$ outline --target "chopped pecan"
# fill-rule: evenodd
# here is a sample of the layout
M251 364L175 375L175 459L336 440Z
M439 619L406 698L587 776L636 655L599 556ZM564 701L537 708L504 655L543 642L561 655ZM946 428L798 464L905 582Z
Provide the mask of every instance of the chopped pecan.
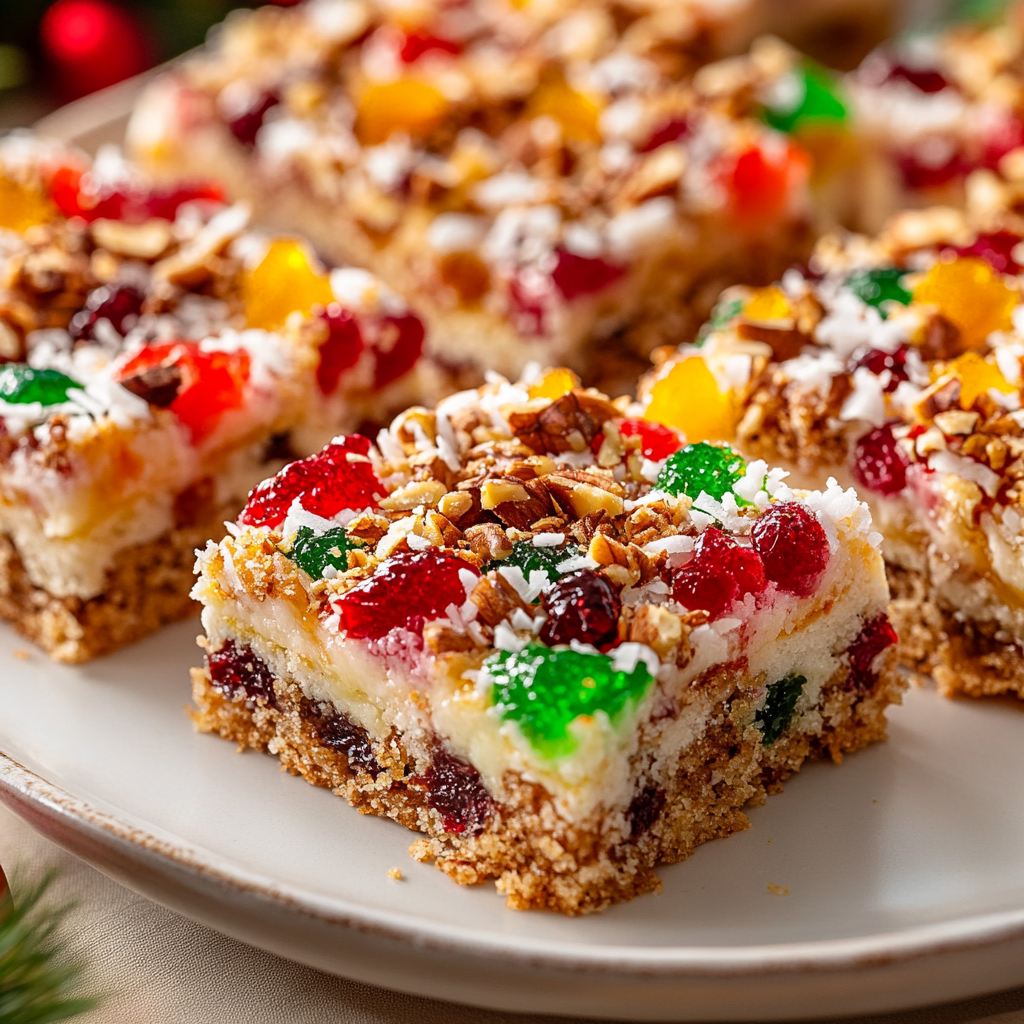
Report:
M470 527L466 530L464 535L472 551L484 559L498 559L506 557L512 552L512 546L500 525L492 523L482 523Z
M604 398L599 399L582 390L577 389L567 393L539 410L527 406L512 409L507 414L512 433L533 451L540 454L585 450L601 430L603 423L617 414L614 406Z
M375 545L387 532L390 526L390 522L386 517L372 511L368 510L355 518L346 528L346 533L351 537Z
M467 491L452 491L445 494L438 503L438 511L450 520L456 522L474 507L473 496Z
M591 482L596 479L593 474L587 474L584 480L578 480L569 475L569 471L547 475L544 480L553 497L564 511L572 510L578 517L582 518L599 510L603 510L613 516L621 514L624 508L622 487L613 481Z
M684 654L689 661L689 640L690 627L684 624L681 618L662 606L646 604L636 608L629 625L628 640L644 644L652 649L664 660L674 649L678 656Z
M438 480L427 479L414 481L397 489L379 503L381 508L394 511L411 510L420 506L435 506L446 493L446 486Z
M513 586L499 572L490 572L476 585L470 595L470 599L479 611L479 616L484 622L493 627L510 616L518 608L529 612L528 607L522 600Z
M811 340L797 328L775 328L760 324L741 322L736 327L736 335L744 340L766 343L771 347L775 361L781 362L797 357L805 345Z
M452 652L464 652L474 649L475 641L467 634L458 631L449 625L438 622L424 626L423 635L426 646L436 654L440 654Z
M156 408L167 408L173 403L177 396L183 380L181 368L176 365L152 367L121 381L122 386Z
M507 526L525 529L532 527L537 521L548 518L553 510L553 505L544 481L550 478L545 476L544 480L537 479L525 481L519 486L525 492L526 498L504 502L494 507L493 511Z
M949 320L937 312L933 312L927 320L920 348L922 357L926 360L947 360L952 359L966 351L968 347L963 344L959 328Z

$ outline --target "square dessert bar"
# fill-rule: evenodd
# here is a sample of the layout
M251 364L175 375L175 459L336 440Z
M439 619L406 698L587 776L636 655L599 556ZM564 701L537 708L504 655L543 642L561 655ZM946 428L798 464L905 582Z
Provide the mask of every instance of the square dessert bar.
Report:
M269 224L302 231L330 258L367 267L411 302L428 321L433 354L443 361L518 375L530 360L567 364L591 378L636 377L619 363L697 326L714 295L728 282L771 277L809 252L807 154L784 134L745 114L745 96L705 98L687 84L719 5L707 3L584 4L577 10L553 5L560 18L546 20L539 5L459 4L410 8L349 0L315 0L287 10L268 8L230 18L210 48L157 80L139 102L128 134L134 152L153 174L179 176L212 167L234 195L248 199Z
M300 242L250 231L245 207L225 205L219 188L205 183L155 187L109 152L92 165L81 155L26 135L0 140L0 614L59 661L79 661L106 653L190 612L193 551L237 514L252 486L294 456L316 450L335 433L422 392L426 371L420 367L424 326L363 270L324 272Z
M566 370L553 370L515 385L501 380L401 414L373 445L363 436L339 436L317 456L290 465L256 489L229 536L201 552L195 596L204 604L206 666L192 672L198 729L277 756L288 770L345 798L362 812L387 816L424 835L409 851L465 885L493 879L512 907L586 913L658 888L655 865L682 860L702 842L748 827L744 806L759 803L810 756L834 759L884 736L886 706L899 701L903 683L894 672L884 568L867 509L850 490L794 491L761 460L748 464L727 446L682 444L676 431L632 417L628 403L585 389Z
M965 214L947 207L904 213L876 237L847 236L824 239L808 268L788 271L779 286L727 290L700 339L665 358L640 388L646 416L680 429L689 440L720 439L733 443L745 454L785 465L804 486L819 485L830 477L856 485L883 536L903 659L910 667L932 674L945 693L1024 695L1024 580L1020 569L1024 540L1024 309L1021 297L1024 221L1012 202L1016 188L1008 184L987 192L985 204Z

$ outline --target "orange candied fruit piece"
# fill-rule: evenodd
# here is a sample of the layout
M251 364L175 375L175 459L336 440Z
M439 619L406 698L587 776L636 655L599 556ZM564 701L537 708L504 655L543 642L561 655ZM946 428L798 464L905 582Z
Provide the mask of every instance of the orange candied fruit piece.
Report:
M946 367L946 371L954 373L961 382L960 404L963 409L967 410L971 408L979 397L986 394L992 389L1008 394L1017 390L1005 377L995 364L974 352L968 352L956 358Z
M556 400L580 385L580 379L570 370L562 368L548 369L536 382L528 387L528 394L530 399L536 399L540 398Z
M269 330L280 328L292 312L297 310L307 316L317 306L327 307L334 299L328 276L320 271L314 258L303 243L297 240L279 238L272 241L262 261L244 275L242 289L247 326Z
M710 440L730 440L734 434L737 416L734 402L730 393L721 391L715 378L704 359L699 356L687 356L678 362L654 384L644 418L676 429L683 433L688 443Z
M979 348L992 331L1009 330L1012 326L1012 312L1020 299L1018 291L1009 286L1003 276L995 271L987 261L973 257L965 257L950 261L940 262L931 267L913 290L913 302L935 306L938 312L958 328L962 343L969 348Z
M548 116L560 125L566 138L578 142L599 142L601 138L599 128L600 106L590 96L574 89L562 79L541 84L528 103L528 115L532 117Z
M808 182L811 168L811 158L803 148L788 140L774 138L762 144L755 144L722 164L718 176L728 193L731 211L736 220L756 228L783 215L790 203L792 196Z
M384 143L393 132L402 131L415 138L426 135L443 120L448 111L449 102L441 91L429 83L409 78L394 81L372 83L366 87L359 99L355 130L358 138L365 146Z
M742 314L744 319L754 322L771 322L790 319L793 317L793 309L784 292L777 285L755 289L743 305Z
M57 215L57 210L42 191L25 186L3 175L0 175L0 228L16 232L23 232L33 226L49 221Z

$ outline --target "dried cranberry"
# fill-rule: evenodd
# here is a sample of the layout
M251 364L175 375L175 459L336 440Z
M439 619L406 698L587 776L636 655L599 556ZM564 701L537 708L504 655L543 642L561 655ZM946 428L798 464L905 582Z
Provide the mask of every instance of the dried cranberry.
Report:
M858 441L853 452L853 474L858 483L872 491L886 495L896 494L905 488L908 463L893 434L891 427L887 425L870 431Z
M382 317L377 325L374 337L375 368L374 373L374 387L379 390L410 371L422 354L425 338L425 329L422 320L413 313Z
M463 47L460 43L424 32L413 31L405 33L399 55L402 62L406 64L414 63L427 53L438 54L457 55L462 52Z
M848 687L859 692L868 692L874 685L878 678L873 666L875 658L887 648L898 642L898 637L887 616L883 613L865 622L861 632L847 650L850 667Z
M705 609L711 619L716 619L728 612L735 602L741 600L748 594L758 595L766 589L768 582L760 555L752 549L740 547L735 540L724 535L718 528L708 527L696 542L692 559L676 575L673 585L673 595L680 604L691 610Z
M899 383L908 379L908 375L905 368L906 364L908 349L906 345L900 345L893 353L878 349L872 349L857 362L856 367L865 367L872 373L879 376L887 370L891 375L883 390L887 393L895 391Z
M690 120L685 116L675 116L667 119L658 124L646 142L640 147L640 152L646 153L654 150L665 144L683 139L689 135L691 128Z
M581 296L600 292L621 278L625 273L625 269L601 257L590 257L578 255L560 247L556 252L556 263L551 275L553 284L561 296L567 301L571 301Z
M236 116L225 121L226 125L238 142L245 146L250 147L254 145L258 132L263 125L266 114L274 107L280 103L280 98L275 92L265 92L254 97L250 105L243 111Z
M930 68L912 67L898 63L891 66L885 80L889 82L904 81L923 93L932 94L939 92L951 86L950 82L938 69Z
M755 520L750 535L753 547L762 558L765 575L782 590L800 596L807 596L813 592L827 568L830 555L828 540L823 527L811 510L801 504L793 502L774 504Z
M381 767L374 756L370 742L365 730L351 722L347 716L334 710L330 705L321 704L311 716L314 732L319 742L329 748L345 755L350 769L362 769L375 778L381 772Z
M375 574L345 592L334 601L334 607L339 615L339 628L354 638L380 639L396 628L406 628L418 633L425 621L443 617L451 604L460 607L466 601L466 589L460 577L460 571L468 571L478 577L478 571L463 560L432 548L413 553L400 553L382 563Z
M961 153L955 152L945 160L936 164L923 162L915 153L904 153L897 156L896 160L904 185L909 189L915 190L939 187L964 176L972 169Z
M95 339L94 329L98 320L105 318L122 337L135 325L141 313L144 300L143 294L137 288L126 286L103 286L95 289L88 295L85 308L72 317L68 330L74 341L89 341Z
M477 769L453 755L441 746L436 746L433 754L432 763L421 780L426 787L426 800L429 806L442 814L444 831L457 834L467 833L475 835L481 832L492 809L492 801Z
M630 838L636 838L648 832L659 819L666 801L666 794L664 790L654 785L648 785L634 797L626 812L626 818L631 827Z
M952 254L963 257L975 257L985 260L996 272L1014 275L1020 272L1021 266L1013 256L1013 251L1022 241L1021 236L1016 233L1004 230L990 233L980 234L974 242L966 246L946 248L942 254Z
M343 373L355 366L365 346L357 319L350 311L342 309L338 304L332 303L320 316L325 321L328 331L327 339L321 344L319 352L320 361L317 370L317 381L322 394L331 395L337 388Z
M327 446L319 453L307 459L289 464L275 476L261 483L250 493L248 503L238 519L243 525L276 527L283 522L294 500L301 497L302 506L309 512L328 519L343 510L374 507L384 491L370 462L358 457L368 457L370 443L367 438L357 435L348 435ZM358 456L350 462L349 456Z
M619 618L622 610L621 599L617 590L606 577L592 570L584 569L563 576L543 593L541 603L548 617L540 632L540 637L547 645L568 644L574 640L600 648L617 640Z
M240 645L228 640L219 650L207 654L207 662L211 683L232 698L243 692L250 700L261 699L271 706L275 705L274 677L267 665L255 655L249 645Z

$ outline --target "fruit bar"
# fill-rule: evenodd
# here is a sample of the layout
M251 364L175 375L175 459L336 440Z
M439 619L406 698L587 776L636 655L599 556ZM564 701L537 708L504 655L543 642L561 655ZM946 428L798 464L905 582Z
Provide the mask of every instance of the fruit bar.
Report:
M102 154L92 166L80 155L26 135L0 139L0 614L59 661L79 661L111 651L197 608L189 599L195 546L223 533L223 519L235 517L251 487L290 458L316 450L339 429L351 429L379 408L399 407L420 391L423 324L361 270L323 271L301 243L248 231L246 208L225 205L219 188L208 183L153 187L113 153Z
M208 166L276 228L300 229L331 258L368 267L417 307L427 319L437 358L516 376L530 360L566 363L590 377L636 377L615 358L641 353L677 335L726 283L762 277L766 282L809 249L806 182L810 159L799 146L755 117L735 116L729 104L746 105L741 96L706 99L686 83L693 67L686 31L716 8L712 4L585 5L549 26L532 5L460 4L400 10L381 4L316 1L286 10L269 8L230 18L212 48L169 72L140 99L128 134L134 153L154 173L180 176Z
M1009 693L1024 698L1024 584L1019 567L1024 538L1024 411L1021 406L1024 329L1020 284L1024 220L1010 208L986 205L967 214L943 207L900 215L878 236L823 239L809 267L789 271L777 287L728 289L699 337L662 362L641 387L646 417L679 428L689 440L728 440L746 454L787 466L802 485L813 486L830 477L855 485L870 507L883 539L903 656L910 667L932 673L943 691L982 695Z
M424 835L409 850L465 885L493 879L512 907L585 913L657 888L656 864L682 860L702 842L748 827L744 806L759 803L810 756L835 759L884 736L886 706L899 700L903 683L894 672L883 563L867 509L850 490L794 491L761 460L748 464L726 445L684 445L676 431L634 417L626 399L611 401L560 368L512 385L502 379L401 415L376 440L342 435L311 459L293 463L257 488L227 538L202 552L195 595L204 605L206 665L192 674L198 728L279 757L285 768L344 797L362 812L387 816Z

